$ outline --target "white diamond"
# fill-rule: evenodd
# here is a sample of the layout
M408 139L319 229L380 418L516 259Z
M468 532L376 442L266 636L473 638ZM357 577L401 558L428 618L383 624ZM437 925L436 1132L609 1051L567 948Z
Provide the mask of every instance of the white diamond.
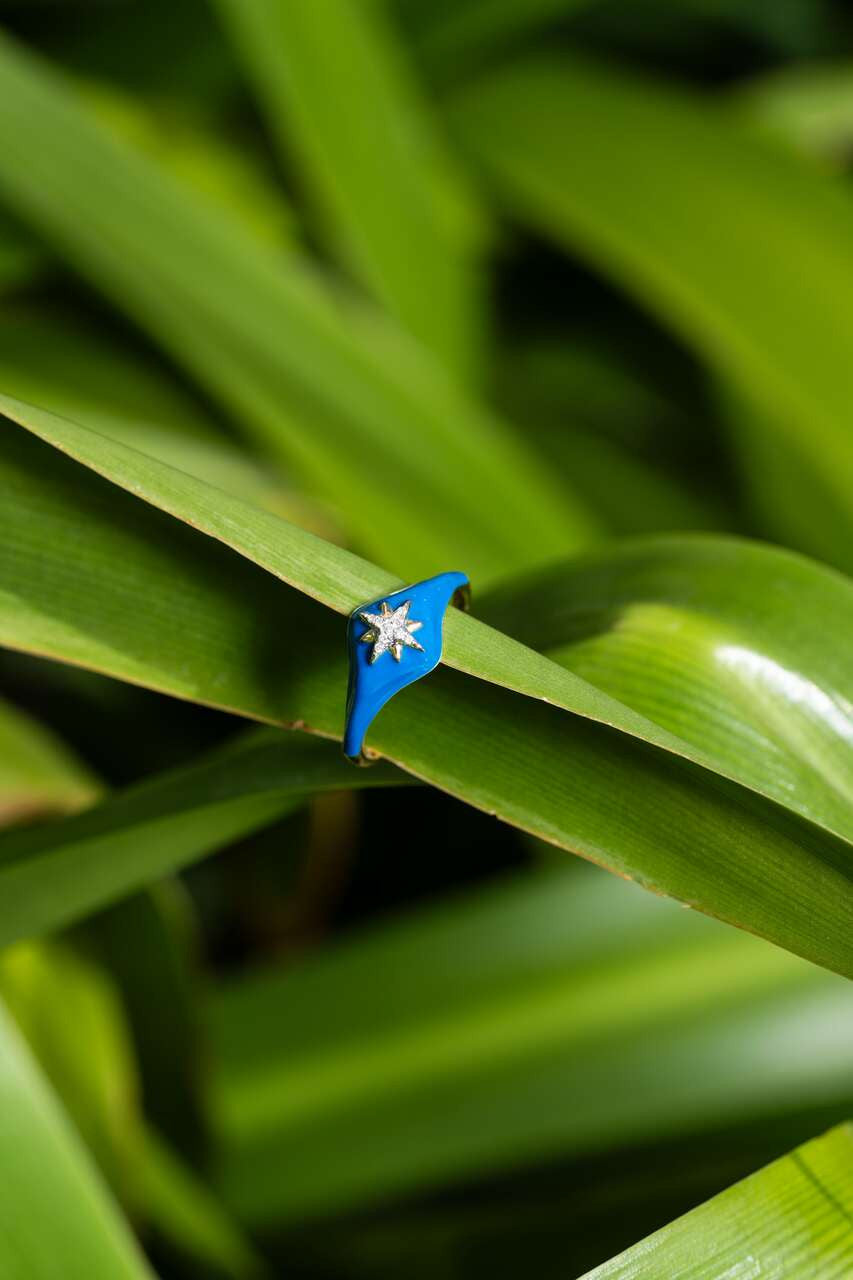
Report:
M422 622L408 620L408 612L412 602L408 600L392 611L385 600L381 604L381 613L375 614L360 610L359 617L368 624L368 628L360 638L362 642L373 644L369 660L372 665L383 653L390 652L396 661L400 661L403 647L410 647L423 652L423 646L414 639L412 633L421 628Z

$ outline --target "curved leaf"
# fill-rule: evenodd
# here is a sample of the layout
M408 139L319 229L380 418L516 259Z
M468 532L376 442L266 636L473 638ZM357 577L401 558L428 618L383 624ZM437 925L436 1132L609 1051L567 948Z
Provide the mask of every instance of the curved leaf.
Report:
M753 930L830 968L853 973L853 909L849 845L781 807L694 764L616 730L444 668L391 703L376 722L371 745L406 770L512 823L702 909ZM0 640L7 645L81 664L201 702L338 737L341 733L346 674L340 624L333 615L233 553L128 496L23 432L7 432L0 440L4 487L9 495L0 550ZM606 706L664 742L673 736L539 655L459 615L447 621L448 643L459 624L486 638L473 648L479 674L506 677L506 655L521 654L524 682L533 690L539 669L553 688L580 691L589 708ZM311 580L338 598L375 570L304 533L297 534L318 550ZM292 572L306 573L294 539L267 551ZM221 494L217 505L226 524L238 510ZM171 472L176 494L199 483Z
M646 1280L689 1273L693 1280L716 1280L766 1276L808 1276L810 1280L839 1280L853 1269L853 1126L847 1123L806 1144L715 1197L618 1256L587 1273L581 1280Z
M798 474L798 496L806 492L813 518L804 526L793 503L777 504L774 513L784 531L791 506L790 533L804 548L845 568L853 567L853 436L849 430L850 360L853 329L850 283L853 278L853 201L844 190L758 138L710 104L581 62L537 59L503 69L461 95L452 113L457 133L515 210L558 241L595 262L690 341L753 408L779 437Z
M735 934L592 872L517 879L353 938L305 961L238 980L215 997L210 1012L219 1061L214 1099L223 1149L221 1182L238 1214L257 1224L353 1210L384 1197L577 1153L608 1150L721 1127L748 1112L772 1122L801 1106L836 1106L843 1115L851 1097L853 992L848 985L747 936Z
M358 542L409 576L427 576L459 558L479 579L563 553L594 532L594 522L518 438L455 383L437 359L379 316L345 299L294 253L281 255L263 246L218 208L175 183L166 171L107 132L62 81L5 36L0 39L0 196L62 251L63 256L164 345L266 450L282 456L337 507Z
M853 650L841 638L853 634L853 588L847 579L795 555L755 543L718 537L645 538L533 574L480 600L480 611L495 627L506 630L711 756L722 771L853 838Z

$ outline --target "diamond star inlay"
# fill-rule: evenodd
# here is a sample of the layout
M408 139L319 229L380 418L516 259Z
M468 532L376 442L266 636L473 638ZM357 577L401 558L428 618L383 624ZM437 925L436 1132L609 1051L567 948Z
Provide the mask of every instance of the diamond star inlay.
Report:
M414 639L412 633L420 629L422 625L421 621L408 620L408 612L412 602L408 600L392 611L385 600L381 605L381 612L377 614L361 611L358 616L368 624L368 628L360 638L361 642L373 644L373 648L368 661L373 664L383 653L390 651L397 662L401 659L403 647L406 646L424 652L423 646Z

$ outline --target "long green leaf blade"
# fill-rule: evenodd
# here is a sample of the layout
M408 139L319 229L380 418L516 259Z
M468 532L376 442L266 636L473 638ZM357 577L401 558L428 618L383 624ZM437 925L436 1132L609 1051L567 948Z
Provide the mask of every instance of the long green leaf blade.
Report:
M849 844L720 776L615 730L444 668L386 707L371 734L372 747L409 771L493 814L664 892L760 933L828 967L853 973L853 913ZM347 669L336 616L221 546L127 495L22 431L0 437L4 489L10 496L0 554L0 638L5 644L91 667L171 693L274 722L295 724L336 738L341 734ZM568 674L541 657L549 673Z
M588 1274L580 1280L654 1280L658 1277L690 1274L691 1280L720 1280L724 1277L807 1277L811 1280L843 1280L853 1269L853 1126L847 1123L806 1144L712 1199Z
M567 671L477 621L452 611L447 620L444 661L460 670L611 725L710 767L847 836L852 835L853 764L849 744L853 738L853 663L845 648L826 650L827 632L853 630L853 590L844 578L795 557L754 545L721 539L684 541L669 540L635 545L527 577L486 599L485 617L556 659ZM0 405L19 422L131 492L221 540L257 564L343 613L392 584L380 570L265 512L260 512L79 426L0 396ZM764 598L760 615L753 606L758 590Z
M5 37L0 40L0 196L63 251L65 257L188 367L201 384L221 400L255 439L299 469L313 487L337 505L358 542L410 578L440 571L458 560L479 579L562 553L590 535L594 525L517 437L472 400L427 352L394 327L342 298L293 254L281 256L259 244L220 210L178 185L152 161L115 139L51 72Z
M378 4L353 4L346 0L318 0L308 5L279 0L217 0L287 159L295 155L316 195L333 246L400 321L459 372L469 375L483 325L479 310L480 280L474 255L472 213L465 208L470 199L450 163L389 18Z
M512 65L461 94L452 114L458 134L512 207L560 243L589 258L689 340L754 409L779 438L809 502L812 519L804 524L793 502L775 504L784 532L787 508L791 507L790 533L807 550L847 569L853 564L853 436L849 430L850 358L853 330L850 283L853 278L853 202L844 190L758 139L710 105L584 63L541 58Z

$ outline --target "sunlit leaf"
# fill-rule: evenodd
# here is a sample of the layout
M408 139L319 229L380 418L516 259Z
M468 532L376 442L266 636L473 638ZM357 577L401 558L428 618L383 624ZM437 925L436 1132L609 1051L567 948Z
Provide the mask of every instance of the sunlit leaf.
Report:
M636 540L539 573L491 593L480 606L487 620L533 646L681 738L712 754L723 771L763 791L770 783L774 797L811 817L853 837L853 651L847 646L826 644L828 634L853 634L853 592L847 579L803 559L744 539L660 537Z
M718 1280L754 1276L808 1276L810 1280L839 1280L853 1269L853 1126L845 1124L801 1147L724 1192L593 1271L581 1280L649 1280L688 1273L697 1280Z

